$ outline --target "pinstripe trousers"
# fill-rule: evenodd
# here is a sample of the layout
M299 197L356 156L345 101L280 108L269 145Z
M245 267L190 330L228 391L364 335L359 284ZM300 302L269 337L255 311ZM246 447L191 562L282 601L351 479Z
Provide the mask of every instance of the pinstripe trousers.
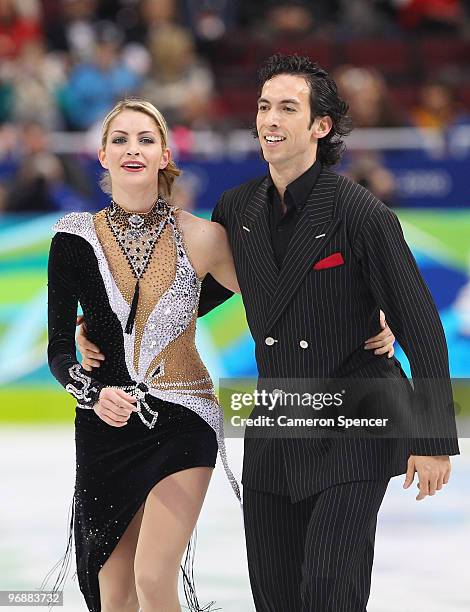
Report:
M257 612L365 612L369 596L377 517L389 480L383 481L356 481L335 485L299 502L292 503L289 496L256 491L244 488L244 518L250 582Z

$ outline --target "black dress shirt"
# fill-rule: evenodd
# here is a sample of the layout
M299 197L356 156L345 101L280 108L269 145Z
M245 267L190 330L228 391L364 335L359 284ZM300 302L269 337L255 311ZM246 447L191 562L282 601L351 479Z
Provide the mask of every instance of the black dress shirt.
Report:
M299 216L307 199L316 183L321 171L321 163L317 160L308 170L288 185L284 197L288 210L284 213L279 195L268 173L268 205L266 214L270 229L271 241L276 261L279 268L281 267ZM198 316L202 316L221 304L234 294L220 284L208 273L203 282L198 311ZM224 225L223 220L217 215L213 215L212 219Z
M276 261L279 267L281 267L299 216L309 195L316 183L321 171L321 163L317 160L310 168L287 186L284 196L284 202L286 206L285 213L283 210L280 196L274 184L270 175L268 175L269 186L268 191L269 213L269 221L271 240Z

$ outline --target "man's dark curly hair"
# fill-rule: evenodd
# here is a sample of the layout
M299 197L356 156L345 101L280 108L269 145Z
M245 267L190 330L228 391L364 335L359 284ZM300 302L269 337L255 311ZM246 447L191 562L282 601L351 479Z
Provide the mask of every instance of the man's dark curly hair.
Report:
M317 157L324 166L332 166L339 162L345 149L344 142L341 137L348 135L352 128L352 123L348 113L348 105L341 98L338 93L336 84L327 72L308 58L296 55L275 54L270 57L261 67L258 73L258 80L261 91L266 81L278 75L287 74L304 77L310 88L311 125L316 117L328 115L332 120L332 128L326 136L318 140L318 148Z

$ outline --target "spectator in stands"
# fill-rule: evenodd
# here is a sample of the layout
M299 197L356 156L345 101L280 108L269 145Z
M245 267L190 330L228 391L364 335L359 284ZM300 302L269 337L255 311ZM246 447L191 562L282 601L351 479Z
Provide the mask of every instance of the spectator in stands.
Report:
M11 83L11 78L8 77L11 75L5 75L0 68L0 125L1 125L11 120L13 108L13 87Z
M198 40L202 43L209 41L216 41L223 37L228 30L230 30L234 23L236 8L237 3L233 0L182 0L182 6L188 25L195 35Z
M346 173L351 178L371 192L388 206L393 208L399 205L395 178L391 172L383 165L380 159L376 154L370 153L359 153L357 154L351 154L351 163Z
M172 190L172 196L171 201L177 206L189 212L193 211L196 207L197 194L200 187L200 181L196 174L190 170L184 170L183 174L176 181Z
M300 0L284 0L280 2L274 2L268 9L264 21L264 34L271 38L282 37L293 37L306 34L312 31L313 25L313 15L310 6Z
M5 123L0 126L0 162L3 166L2 170L4 170L6 164L7 167L13 168L15 164L12 160L13 160L17 146L17 131L15 126L10 123Z
M53 50L65 51L71 54L73 58L84 60L90 58L92 54L96 36L96 29L98 0L67 0L61 2L59 6L52 7L48 6L47 19L45 23L46 34L49 45Z
M100 120L119 98L131 95L137 91L141 81L140 76L123 61L121 54L122 33L111 22L103 22L97 30L97 39L93 49L93 58L89 61L84 61L77 64L72 71L67 84L63 92L63 105L64 113L70 128L77 130L85 130L91 127L95 122Z
M58 57L53 54L46 54L44 46L40 41L27 43L23 47L11 73L12 97L12 120L19 122L36 121L51 129L58 129L61 125L61 118L57 102L57 91L64 85L66 76L64 65Z
M0 166L1 170L0 177L0 214L6 212L7 198L7 187L10 177L14 175L16 169L13 159L13 153L16 148L16 131L13 125L9 124L0 125Z
M305 0L259 0L255 2L251 0L236 0L236 6L239 24L246 27L255 24L257 28L264 28L268 20L272 17L274 29L279 29L283 32L304 31L308 29L302 20L306 19L308 26L312 25L312 20L322 28L329 28L337 20L340 0L316 0L312 2Z
M17 0L0 0L0 60L11 58L16 58L20 53L24 45L32 41L37 41L42 39L42 33L39 20L39 5L37 0L32 0L25 6ZM24 11L19 11L21 7Z
M7 194L6 189L4 184L0 181L0 215L5 212L6 212L6 200Z
M443 80L429 80L420 88L420 104L411 113L411 121L414 126L421 128L434 128L444 130L459 125L470 123L470 115L461 108L457 101L455 91L453 86Z
M197 56L191 34L186 30L178 26L168 26L152 33L149 43L149 48L152 59L152 70L141 91L141 95L161 110L170 125L177 124L194 127L206 124L209 120L214 88L212 72Z
M386 84L380 73L371 68L361 68L347 65L339 68L335 71L334 77L341 95L349 104L351 116L355 127L370 128L397 127L403 124L402 112L391 103Z
M49 136L44 127L36 123L28 123L21 126L18 131L18 141L16 151L18 158L18 170L14 178L7 186L6 203L5 207L8 212L23 212L61 210L66 211L89 210L91 206L89 195L88 178L81 170L76 158L72 159L65 155L57 155L51 151Z
M127 36L129 40L142 43L150 40L150 37L162 28L175 25L177 24L179 14L177 0L141 0L139 7L140 21L127 30Z
M176 0L142 0L142 13L144 20L149 28L157 28L172 25L176 22L176 18L178 10L178 5Z
M396 0L382 0L378 1L364 0L339 0L338 14L340 19L337 25L337 33L342 37L348 38L355 37L380 37L393 35L397 35L397 26L393 18L394 14L392 8Z
M461 27L464 15L463 4L461 0L401 0L398 4L398 18L402 27L424 33L454 33L459 31Z

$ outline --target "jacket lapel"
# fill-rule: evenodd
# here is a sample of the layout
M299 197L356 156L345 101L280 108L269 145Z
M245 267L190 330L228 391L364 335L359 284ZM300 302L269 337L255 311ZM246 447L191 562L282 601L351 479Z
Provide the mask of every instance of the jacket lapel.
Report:
M335 194L338 176L327 170L323 170L320 175L306 203L298 220L293 234L281 269L278 276L276 286L266 324L266 333L274 325L300 285L306 274L312 267L340 224L340 220L333 217L334 212Z
M268 204L267 198L268 182L266 177L259 186L257 190L248 204L242 216L242 239L249 261L255 272L260 283L271 296L274 292L276 287L279 271L275 259L272 247L267 208Z

